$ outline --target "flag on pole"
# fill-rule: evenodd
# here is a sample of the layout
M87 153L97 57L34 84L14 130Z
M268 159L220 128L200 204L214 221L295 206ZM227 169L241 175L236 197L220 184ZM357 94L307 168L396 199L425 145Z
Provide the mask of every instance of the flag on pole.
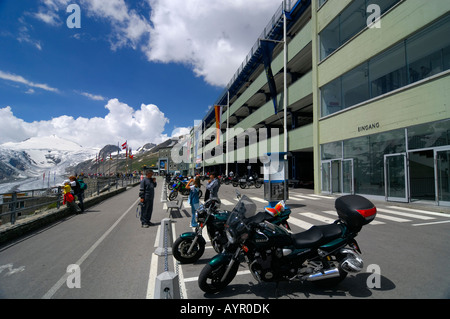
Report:
M134 157L134 155L132 155L132 150L130 146L129 151L129 155L130 159L133 159Z
M262 56L265 70L268 82L270 94L274 105L275 114L279 113L278 112L277 103L277 91L275 82L271 66L272 61L272 57L273 51L276 45L276 42L260 39L260 44L262 51Z
M125 149L127 149L127 141L123 144L122 145L122 150Z
M216 105L215 104L215 109L216 127L216 137L217 145L221 144L220 143L220 138L221 130L220 128L221 124L222 110L222 106Z

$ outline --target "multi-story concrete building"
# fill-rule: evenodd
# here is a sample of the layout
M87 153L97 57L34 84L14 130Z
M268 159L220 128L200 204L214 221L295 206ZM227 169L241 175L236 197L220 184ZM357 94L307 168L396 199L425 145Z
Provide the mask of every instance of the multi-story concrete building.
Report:
M215 104L223 107L220 129L222 133L220 146L215 142L216 122L214 108L203 120L203 140L199 151L204 153L203 161L196 164L204 169L224 172L232 170L243 175L250 170L259 173L262 162L261 154L268 151L284 151L284 128L287 132L288 168L289 179L297 181L304 185L313 184L316 193L355 193L395 201L428 200L440 205L450 205L450 2L438 0L301 0L285 2L275 14L260 38L276 43L271 64L277 91L278 111L276 115L264 66L262 42L258 40L232 80ZM284 50L283 5L287 12L286 55ZM284 120L285 82L287 89L286 126ZM240 139L239 129L243 130L247 137Z

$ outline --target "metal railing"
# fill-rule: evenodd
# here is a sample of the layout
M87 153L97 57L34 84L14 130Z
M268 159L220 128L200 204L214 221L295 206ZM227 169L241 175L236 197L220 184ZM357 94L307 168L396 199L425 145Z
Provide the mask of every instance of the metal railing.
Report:
M58 186L48 188L27 190L28 191L17 191L0 194L0 225L4 225L9 223L13 225L20 219L26 218L55 208L59 210L62 205L63 197L62 188ZM140 177L124 177L120 178L114 177L109 178L87 178L83 180L88 186L84 194L86 199L93 197L120 187L125 187L140 181Z

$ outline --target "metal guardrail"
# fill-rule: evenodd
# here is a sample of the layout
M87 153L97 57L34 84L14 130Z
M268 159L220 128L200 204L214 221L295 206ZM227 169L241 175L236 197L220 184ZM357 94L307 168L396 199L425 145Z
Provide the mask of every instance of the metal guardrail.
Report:
M48 188L27 190L28 191L17 191L0 194L0 225L4 225L10 223L13 225L20 219L33 215L39 214L54 208L60 209L63 200L62 187L56 186ZM129 177L115 178L87 178L83 181L89 186L85 191L85 199L100 195L101 193L108 192L113 188L125 187L139 181L140 177Z

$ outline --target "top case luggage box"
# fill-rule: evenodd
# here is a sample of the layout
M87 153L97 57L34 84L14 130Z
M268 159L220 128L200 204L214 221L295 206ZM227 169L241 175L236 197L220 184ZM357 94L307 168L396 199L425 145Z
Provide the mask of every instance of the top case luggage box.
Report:
M347 195L336 199L335 203L335 207L337 211L339 218L353 231L359 231L364 225L368 224L374 220L376 215L377 210L375 206L372 202L365 198L361 196L357 195Z

